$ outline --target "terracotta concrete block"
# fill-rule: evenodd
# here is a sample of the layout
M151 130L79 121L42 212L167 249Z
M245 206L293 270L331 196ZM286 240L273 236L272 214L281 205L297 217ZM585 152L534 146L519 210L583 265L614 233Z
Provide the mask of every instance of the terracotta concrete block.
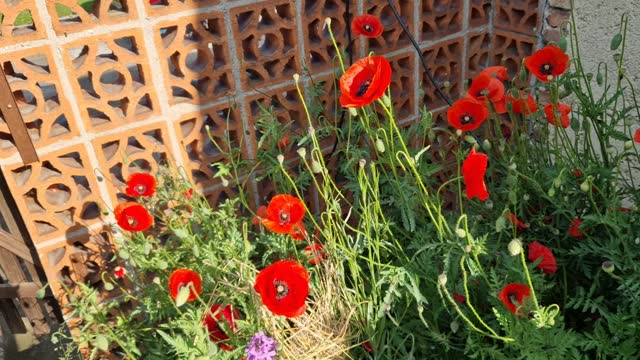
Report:
M132 29L113 33L109 36L90 37L66 44L64 50L64 61L70 76L75 97L81 108L85 128L90 132L97 133L102 131L119 127L130 122L143 120L158 112L159 104L151 80L152 76L148 64L149 60L143 40L141 31Z
M535 48L536 38L505 31L496 30L494 33L493 44L491 48L491 53L490 57L492 65L503 65L507 67L509 76L514 77L517 73L519 71L521 62L524 57L531 55Z
M403 49L411 45L409 39L403 31L400 25L396 19L390 7L386 1L364 0L364 7L365 13L379 17L384 26L384 32L380 37L366 40L366 53L373 51L379 54L383 54ZM410 1L402 1L394 0L394 3L400 14L408 26L409 31L415 36L416 30L413 25L413 15L418 9L418 2Z
M159 0L153 4L149 1L145 1L146 12L153 16L165 15L170 14L174 14L181 11L198 9L201 8L219 4L221 0Z
M425 58L438 87L447 95L453 99L457 99L462 90L461 74L464 63L462 55L464 44L463 38L454 38L454 39L432 45L423 50L422 55ZM422 75L422 89L424 92L423 103L430 109L436 108L446 105L446 102L438 96L433 85L429 80L425 74Z
M91 171L91 167L85 149L83 145L75 145L52 153L40 155L40 162L27 165L21 163L3 166L3 170L9 187L25 222L28 231L36 245L85 228L101 221L101 202L96 180Z
M415 78L414 66L415 52L410 49L408 52L402 53L388 58L392 68L392 75L390 87L391 89L391 96L393 103L394 115L397 121L401 121L414 115L416 115L415 111L416 95L414 90Z
M6 46L44 38L47 36L39 13L37 10L34 0L22 0L20 1L3 1L0 10L3 19L0 23L0 46ZM27 22L23 24L15 21L19 16L23 18L28 15L32 18L31 22Z
M469 36L467 54L467 78L463 80L473 79L478 73L488 66L497 65L500 64L489 64L490 46L490 42L491 38L489 34L485 32L481 32L483 33L471 34Z
M205 189L220 183L220 179L213 178L217 171L212 163L221 162L228 163L228 158L224 155L231 151L236 161L249 158L246 141L250 141L253 129L246 129L247 133L243 132L239 111L234 105L230 104L205 109L201 111L185 115L174 123L176 133L180 142L185 171L195 186L200 189Z
M157 24L154 29L157 44L162 44L159 49L160 60L163 65L163 76L166 88L170 90L170 100L172 104L187 102L194 104L203 104L232 94L235 89L235 83L233 79L230 51L224 23L224 13L214 11L195 15L191 15Z
M96 171L108 185L111 198L114 204L121 200L125 200L124 190L126 186L126 180L131 173L141 172L157 174L159 167L176 164L171 157L171 147L167 133L167 129L165 123L158 123L128 130L124 132L111 134L99 137L92 141L100 167Z
M1 60L0 64L5 72L22 116L34 145L37 149L57 142L64 141L79 134L75 119L70 111L69 102L59 84L59 73L54 61L50 47L37 47L12 53ZM0 114L0 158L12 156L17 151L12 137L6 124Z
M74 33L94 28L99 26L116 24L138 19L138 11L134 0L106 1L97 1L81 6L79 1L75 0L57 0L46 2L48 13L51 18L53 27L57 35L63 35L67 33Z
M339 63L337 57L337 52L332 42L327 28L325 24L325 18L332 18L331 28L339 48L343 53L347 51L348 43L347 29L351 26L346 17L346 1L324 0L304 0L302 5L304 13L303 20L303 27L305 54L305 63L313 75L323 71L332 70L339 68ZM359 46L360 36L352 34L352 45L349 51L353 56L353 60L356 61L362 56L359 52ZM349 0L350 4L351 20L357 15L357 1L353 0ZM346 67L350 63L348 54L344 60Z
M246 90L268 86L291 80L293 75L302 71L295 14L296 8L294 2L280 0L276 1L262 2L230 9L231 19L234 32L238 57L240 61L242 88Z
M469 27L476 27L488 24L491 16L491 12L492 0L470 0L469 5L470 6L468 19L469 23Z
M513 31L521 34L530 35L535 35L536 29L540 29L541 17L538 13L539 5L539 0L522 0L518 1L506 0L496 0L496 6L493 24L495 28Z
M464 14L464 0L422 0L420 20L420 24L421 40L434 40L444 36L459 32L462 30Z

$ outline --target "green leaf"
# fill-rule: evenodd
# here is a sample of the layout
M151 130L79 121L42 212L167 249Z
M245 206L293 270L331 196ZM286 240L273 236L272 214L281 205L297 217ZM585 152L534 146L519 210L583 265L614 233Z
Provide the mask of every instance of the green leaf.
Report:
M178 238L182 239L186 239L190 237L190 235L186 230L179 228L178 229L174 229L174 233Z
M191 291L189 286L185 286L180 289L180 290L176 298L175 303L177 307L179 307L186 303L189 297Z
M611 50L617 50L621 43L623 38L621 33L616 33L618 34L615 34L611 41L611 42L610 46Z
M631 139L624 133L613 129L612 128L609 132L609 136L613 138L614 139L622 141L627 141Z
M561 50L566 53L567 47L567 39L565 37L561 37L559 40L558 45Z
M103 335L97 335L94 341L95 344L94 344L96 348L100 350L105 352L109 350L109 342L107 338Z

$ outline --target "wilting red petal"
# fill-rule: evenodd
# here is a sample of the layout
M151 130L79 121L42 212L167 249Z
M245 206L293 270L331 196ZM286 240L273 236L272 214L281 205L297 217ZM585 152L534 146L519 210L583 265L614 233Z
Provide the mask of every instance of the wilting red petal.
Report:
M202 293L202 280L199 274L195 271L188 269L177 269L172 272L169 278L169 286L170 295L174 301L177 297L181 288L189 285L190 282L194 286L190 288L190 293L187 302L190 302L196 300L197 296Z
M574 218L568 231L571 236L579 239L583 239L585 237L584 236L580 228L582 223L580 219L578 218Z
M348 108L358 108L370 104L383 96L391 81L391 67L387 59L382 56L369 56L358 61L351 66L340 78L340 88L341 92L340 101L341 106Z
M153 224L153 218L145 207L135 202L126 202L118 205L114 210L114 216L119 226L124 230L134 232L144 231L150 228Z
M354 18L351 24L351 29L353 33L357 35L361 35L366 37L373 38L380 36L384 32L384 27L379 18L375 16L366 14L364 15L359 15Z
M463 304L466 302L466 298L464 295L454 292L453 295L455 301L459 304Z
M542 271L547 274L552 274L557 271L557 267L556 260L551 250L545 246L536 241L528 244L528 261L535 262L538 258L542 257L542 259L536 267Z
M272 313L292 318L302 315L306 309L306 301L309 291L309 275L302 265L294 261L280 260L269 266L258 273L254 287L255 291L259 293L263 303Z
M154 195L157 183L155 178L151 175L146 173L132 173L128 178L126 182L127 186L125 190L126 195L133 197L146 197Z
M455 102L447 111L447 119L450 125L455 128L464 131L469 131L477 129L485 121L489 114L489 112L483 103L473 98L467 97Z
M638 130L637 128L634 134L634 137L633 138L634 142L639 143L640 143L640 127Z
M569 57L559 48L555 46L549 45L537 51L532 55L525 59L525 65L529 71L541 81L546 82L559 75L563 74L569 65Z
M555 112L553 104L548 104L544 106L544 111L546 116L549 123L555 126L560 126L564 128L569 128L570 123L569 115L571 111L571 107L569 105L558 103Z
M220 325L221 321L226 323L231 333L236 333L236 327L235 320L240 318L241 315L238 310L229 305L222 307L224 306L215 303L205 315L203 319L203 323L209 333L210 340L219 344L217 345L223 350L228 351L232 351L234 347L222 343L218 343L229 339L229 337Z
M522 229L526 229L527 227L528 226L519 220L517 218L513 213L509 212L505 214L505 215L512 225L513 225L518 228Z
M484 176L487 168L488 158L485 154L476 153L475 148L472 148L468 156L463 163L462 168L462 173L466 189L467 198L470 199L477 197L482 201L486 200L489 196L484 179Z
M495 78L501 81L504 81L508 79L507 70L504 66L492 66L486 68L482 70L480 74L485 74Z
M572 171L572 172L576 178L579 178L583 176L583 174L581 170L577 168L574 168Z
M307 233L305 225L303 221L302 220L297 223L293 225L290 233L293 239L299 241L307 237Z
M506 102L512 104L512 111L517 114L523 114L528 115L534 113L538 111L538 106L534 98L528 92L520 91L517 99L513 94L508 94L505 96Z
M530 295L530 288L526 285L514 283L510 283L503 288L498 295L498 297L509 310L511 312L519 316L523 316L522 312L518 310L516 304L521 305L523 304L525 298L528 298Z
M305 256L309 258L309 263L314 265L320 263L325 256L325 254L323 250L323 245L319 243L313 243L304 248L304 252Z
M253 225L257 225L261 223L262 219L267 217L267 206L261 205L256 211L256 216L252 219L252 223Z
M267 208L267 212L266 216L262 218L262 224L271 231L281 234L291 234L294 229L294 225L298 223L304 218L305 212L304 205L301 200L286 194L281 194L273 197L270 202Z

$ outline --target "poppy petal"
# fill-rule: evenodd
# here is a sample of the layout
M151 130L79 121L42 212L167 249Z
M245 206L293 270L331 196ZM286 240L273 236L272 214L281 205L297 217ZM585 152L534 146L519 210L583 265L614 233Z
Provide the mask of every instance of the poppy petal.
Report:
M306 301L309 291L309 275L302 265L296 262L287 260L280 260L269 266L258 273L254 287L255 291L259 293L263 303L272 313L292 318L302 315L306 309Z
M477 129L485 121L489 114L489 111L483 103L471 97L466 97L455 102L447 111L447 119L450 125L455 128L464 131L469 131Z
M530 297L530 288L526 285L515 283L510 283L503 288L498 295L498 297L508 309L512 313L520 316L524 316L518 310L516 303L521 306L526 298Z
M546 274L554 274L557 270L557 265L556 260L551 250L537 241L528 244L528 261L535 262L538 258L542 257L542 259L536 267L541 270Z
M119 227L126 231L135 232L144 231L150 228L153 224L153 218L145 207L135 202L126 202L118 205L114 210L114 215Z
M564 73L569 66L569 57L558 47L550 45L537 51L533 54L525 59L525 65L529 71L531 73L542 82L547 82L553 78Z
M340 78L340 88L341 92L340 101L341 106L348 108L356 108L368 105L380 98L384 93L388 87L391 81L391 65L385 57L381 56L369 56L358 61L351 66Z
M374 38L379 36L384 32L384 27L379 18L375 16L366 14L362 15L356 16L353 20L351 24L351 29L354 34L364 36L370 38Z
M472 148L468 156L463 163L462 168L462 172L466 189L467 198L470 199L477 197L482 201L486 200L489 196L484 179L484 176L487 168L488 160L488 155L476 153L475 148Z

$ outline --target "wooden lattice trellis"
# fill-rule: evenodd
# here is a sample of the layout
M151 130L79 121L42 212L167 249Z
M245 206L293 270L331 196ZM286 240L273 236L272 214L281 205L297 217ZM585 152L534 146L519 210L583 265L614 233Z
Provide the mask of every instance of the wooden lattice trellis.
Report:
M281 122L297 121L301 103L294 97L292 74L310 70L314 81L332 79L335 53L324 24L325 17L332 17L332 27L342 48L346 47L346 2L337 0L162 0L152 5L146 0L96 1L89 7L86 0L0 0L0 61L20 111L39 160L20 157L23 137L13 129L6 113L0 119L0 167L56 295L63 294L57 282L88 281L100 288L99 272L105 269L112 250L112 235L108 230L113 218L102 210L114 209L124 180L134 168L154 172L163 161L184 168L192 181L213 200L233 195L233 189L211 179L214 171L207 163L221 159L218 153L209 152L207 127L214 139L221 139L230 118L229 132L245 158L255 158L258 135L255 128L257 103L269 102ZM534 29L539 24L539 0L432 0L394 1L413 32L440 86L448 82L452 97L460 95L464 82L490 63L505 62L512 72L521 58L531 52L536 41ZM380 16L386 28L381 38L368 40L354 39L353 54L356 59L371 51L389 56L395 75L392 89L400 120L406 124L418 119L423 104L434 110L440 122L446 107L422 72L418 57L384 0L349 0L354 14L364 12ZM335 92L329 80L323 101L330 103ZM252 191L269 188L251 181ZM309 86L312 79L303 75L303 85ZM270 194L259 194L256 203Z

